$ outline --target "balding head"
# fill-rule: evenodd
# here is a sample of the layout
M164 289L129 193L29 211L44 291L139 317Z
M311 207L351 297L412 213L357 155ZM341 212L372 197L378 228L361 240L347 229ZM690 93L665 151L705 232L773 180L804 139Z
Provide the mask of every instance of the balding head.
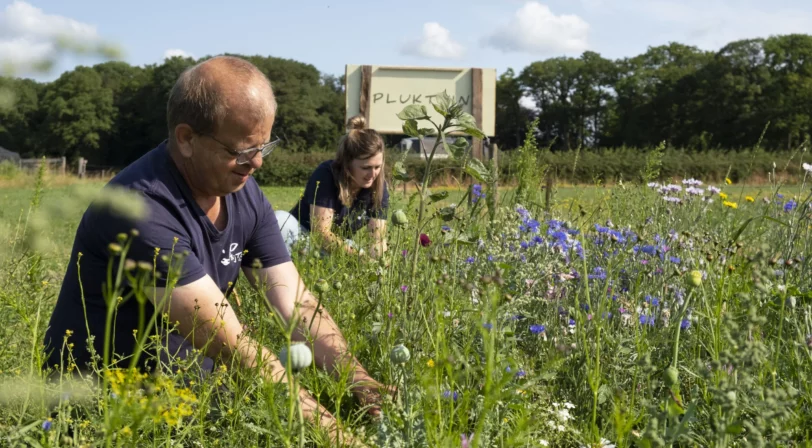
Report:
M203 134L216 134L220 125L229 114L239 114L247 118L262 120L276 113L276 103L272 87L267 77L252 64L244 59L228 56L219 56L199 63L185 70L180 76L171 91L167 105L167 120L170 148L174 147L174 130L180 124L187 124L196 132Z

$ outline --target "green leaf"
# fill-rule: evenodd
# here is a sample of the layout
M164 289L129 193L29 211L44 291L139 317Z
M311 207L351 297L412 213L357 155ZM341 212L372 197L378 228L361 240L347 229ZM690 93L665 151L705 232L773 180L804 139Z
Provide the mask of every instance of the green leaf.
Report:
M430 195L429 198L430 198L432 202L437 202L447 198L449 194L448 191L440 191L442 192L435 193Z
M437 112L444 117L447 117L449 113L449 110L453 103L453 99L444 91L434 96L436 97L431 101L432 105Z
M438 214L441 218L442 220L447 222L453 220L456 211L456 207L448 206L442 208L438 210Z
M477 127L475 119L472 115L466 112L461 112L459 117L456 121L456 125L462 128L468 134L475 138L484 139L485 137L484 133Z
M403 181L408 181L412 179L408 174L407 170L405 168L404 163L399 161L394 164L393 171L393 176L396 180Z
M417 126L417 119L410 118L403 122L402 127L404 134L408 135L412 137L417 137L420 135Z
M606 402L606 401L611 395L611 390L607 384L602 384L598 390L598 404L602 404Z
M454 159L460 160L464 157L466 149L468 148L468 144L467 140L461 137L458 137L453 144L449 145L443 139L443 142L446 152Z
M425 119L429 118L427 110L425 106L423 105L412 104L407 106L399 113L396 115L402 120L407 120L412 119L416 120Z
M476 159L469 159L465 167L465 172L481 182L487 183L490 182L491 174L489 170L484 166L480 160Z
M419 128L418 132L420 136L432 136L437 134L437 133L436 129L430 128Z
M727 434L736 435L738 435L742 433L744 429L742 424L740 423L734 423L727 426L726 431Z

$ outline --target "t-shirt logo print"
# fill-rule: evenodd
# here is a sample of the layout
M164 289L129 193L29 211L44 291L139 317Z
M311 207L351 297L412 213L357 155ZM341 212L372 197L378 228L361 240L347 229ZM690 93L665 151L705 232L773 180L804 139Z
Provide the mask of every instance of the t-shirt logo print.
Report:
M221 259L221 265L227 266L233 263L240 263L242 259L243 255L242 251L235 252L239 245L238 243L231 243L229 249L229 253L227 257ZM225 250L220 251L225 255Z

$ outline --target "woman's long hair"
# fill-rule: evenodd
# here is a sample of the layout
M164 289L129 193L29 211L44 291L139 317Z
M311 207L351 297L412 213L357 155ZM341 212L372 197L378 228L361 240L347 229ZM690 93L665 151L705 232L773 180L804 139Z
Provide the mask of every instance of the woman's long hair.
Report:
M347 207L351 207L353 200L351 189L352 181L350 169L351 162L356 159L365 160L384 152L384 141L378 132L372 129L365 129L365 118L359 114L349 119L347 125L348 132L340 140L333 165L333 172L338 184L340 201ZM383 197L384 187L384 175L385 169L382 163L381 171L374 181L371 187L374 207L380 209Z

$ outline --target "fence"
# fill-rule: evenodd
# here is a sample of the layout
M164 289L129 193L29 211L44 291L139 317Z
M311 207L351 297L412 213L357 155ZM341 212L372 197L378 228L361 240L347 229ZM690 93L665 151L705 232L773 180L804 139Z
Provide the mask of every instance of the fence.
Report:
M48 169L57 171L63 176L67 174L67 162L66 157L60 157L58 158L40 158L20 159L19 165L22 170L33 171L39 170L40 164L45 163Z

